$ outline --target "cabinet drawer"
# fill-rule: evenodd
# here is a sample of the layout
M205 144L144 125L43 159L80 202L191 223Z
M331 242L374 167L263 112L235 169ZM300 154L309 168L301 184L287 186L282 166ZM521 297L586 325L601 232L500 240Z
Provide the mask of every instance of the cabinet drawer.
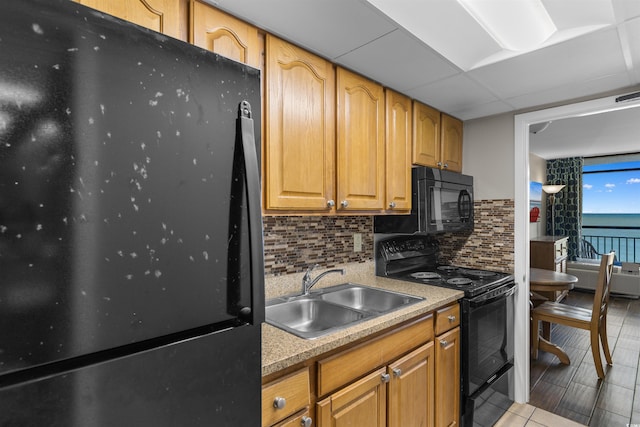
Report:
M270 426L283 419L310 405L310 397L309 374L308 369L306 368L262 386L262 426ZM277 401L281 402L281 409L276 406Z
M435 336L439 335L455 327L460 325L460 306L456 302L456 304L446 307L440 309L436 311L435 324Z
M349 383L365 374L374 370L388 362L434 339L433 326L433 315L430 314L413 322L407 324L391 332L325 359L318 361L318 396L322 397Z

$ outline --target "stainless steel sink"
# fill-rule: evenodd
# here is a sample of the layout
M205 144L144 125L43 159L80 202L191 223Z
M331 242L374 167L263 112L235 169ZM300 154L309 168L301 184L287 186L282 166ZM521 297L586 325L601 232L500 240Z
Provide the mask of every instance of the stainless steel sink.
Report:
M351 325L372 316L372 314L352 309L348 307L338 305L315 298L304 297L299 299L295 299L266 307L266 314L267 322L296 335L305 338L315 338L347 325Z
M266 305L266 322L302 338L311 339L352 326L358 323L423 300L423 298L350 283L347 283L314 291L306 295L301 295L278 298L268 301Z
M421 298L364 286L348 284L348 286L320 294L319 297L323 300L350 307L356 309L379 313L385 313L414 302L420 301Z

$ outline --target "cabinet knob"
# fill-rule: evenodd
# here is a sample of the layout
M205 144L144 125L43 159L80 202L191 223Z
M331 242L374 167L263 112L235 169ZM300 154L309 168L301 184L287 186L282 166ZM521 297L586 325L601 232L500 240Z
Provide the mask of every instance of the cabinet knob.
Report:
M442 162L437 162L437 166L440 167L442 166Z
M341 203L341 207L344 208L348 207L349 204L347 200L343 200Z
M445 163L443 167L446 169L447 167L448 169L448 163Z
M286 403L286 399L283 397L276 397L274 400L273 404L274 408L278 409L282 409L285 407Z
M400 377L402 374L402 370L399 368L393 368L392 370L395 377Z
M386 373L385 373L381 375L381 381L384 383L388 383L390 380L390 375Z
M449 343L445 340L440 340L440 343L441 347L445 348L448 344Z
M452 323L456 321L456 316L452 315L450 315L447 317L450 323Z
M331 199L332 200L328 200L326 204L328 208L333 208L335 205L335 201Z
M313 423L311 418L306 416L303 416L301 420L301 426L304 427L311 427Z
M396 207L396 203L392 201L392 202L389 203L389 207L392 209L394 209Z

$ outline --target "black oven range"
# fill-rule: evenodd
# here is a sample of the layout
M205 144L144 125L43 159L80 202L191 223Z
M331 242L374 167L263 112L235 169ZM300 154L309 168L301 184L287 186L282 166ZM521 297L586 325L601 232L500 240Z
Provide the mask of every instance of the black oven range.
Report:
M395 279L464 291L464 296L461 300L461 425L466 426L476 426L493 425L513 402L513 352L514 294L516 289L513 276L503 272L438 263L439 251L437 241L430 236L418 235L396 235L392 237L385 236L380 238L376 234L375 257L377 275Z

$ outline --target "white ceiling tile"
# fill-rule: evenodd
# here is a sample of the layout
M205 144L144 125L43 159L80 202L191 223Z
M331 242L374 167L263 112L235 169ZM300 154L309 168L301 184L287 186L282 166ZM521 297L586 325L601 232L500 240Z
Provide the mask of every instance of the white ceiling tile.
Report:
M424 102L436 108L446 112L457 110L461 110L471 105L476 105L483 104L497 100L496 97L483 87L477 84L464 75L460 74L453 77L431 84L426 85L407 91L408 95Z
M329 59L333 59L395 29L396 25L388 18L364 1L350 0L228 0L209 0L209 2L266 30L285 39L292 41Z
M484 117L505 113L513 110L513 106L503 101L494 101L488 103L482 104L470 105L460 110L453 110L449 112L449 114L464 121Z
M522 109L545 105L583 97L585 93L599 94L615 90L621 88L633 86L627 73L623 72L621 73L607 76L588 81L577 81L572 84L566 84L552 89L544 90L519 96L508 98L506 100L517 109Z
M462 69L467 70L485 58L501 51L501 47L495 41L465 10L458 2L450 0L417 1L413 0L367 0L394 19L400 25ZM455 22L455 29L451 24Z
M561 87L568 84L573 84L577 81L586 81L613 74L618 74L626 70L624 59L616 30L610 29L594 33L521 56L473 70L467 73L476 81L484 85L501 98L512 98L518 96Z
M640 18L636 18L620 26L620 40L631 79L632 79L633 83L640 83Z
M336 59L337 63L362 73L373 79L401 92L457 74L461 71L455 67L432 50L401 30L396 30ZM386 52L382 56L380 52Z

